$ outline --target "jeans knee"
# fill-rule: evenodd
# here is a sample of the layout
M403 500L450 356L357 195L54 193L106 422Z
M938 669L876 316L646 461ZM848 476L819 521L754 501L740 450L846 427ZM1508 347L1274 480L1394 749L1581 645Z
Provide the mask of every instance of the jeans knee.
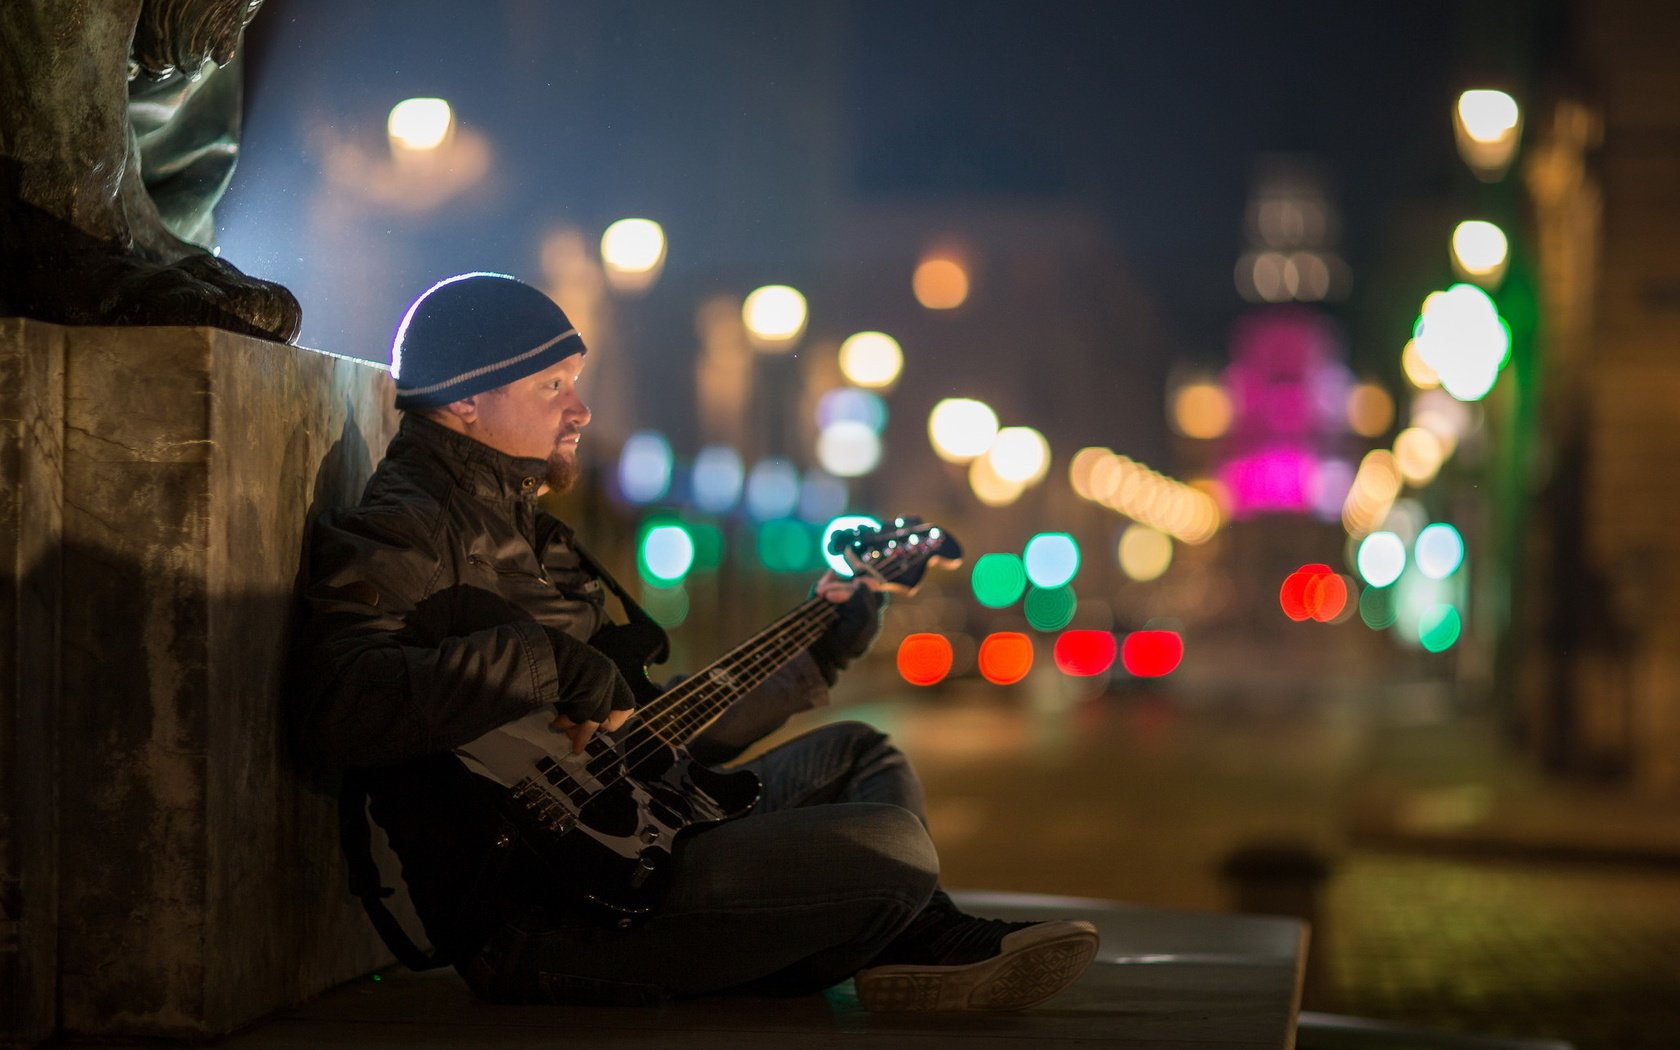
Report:
M916 814L897 806L859 802L843 807L846 812L841 836L850 855L845 861L871 871L876 880L899 885L907 897L926 896L936 886L939 870L938 856L931 839Z

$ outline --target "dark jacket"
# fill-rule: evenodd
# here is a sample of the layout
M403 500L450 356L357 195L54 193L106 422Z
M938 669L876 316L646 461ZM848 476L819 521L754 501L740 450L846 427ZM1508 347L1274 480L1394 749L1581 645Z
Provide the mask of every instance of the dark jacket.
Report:
M449 751L506 722L561 700L552 630L586 641L608 622L602 584L582 563L571 529L538 506L537 493L547 465L541 460L510 457L420 416L408 414L356 508L322 515L310 527L302 593L304 608L295 652L299 742L304 758L322 766L362 770L376 821L387 831L419 913L435 946L459 961L476 950L497 921L528 906L534 893L555 894L554 882L522 850L497 847L501 824L479 797L482 788ZM693 744L697 758L724 761L800 710L826 702L826 682L808 655L800 656L748 696Z

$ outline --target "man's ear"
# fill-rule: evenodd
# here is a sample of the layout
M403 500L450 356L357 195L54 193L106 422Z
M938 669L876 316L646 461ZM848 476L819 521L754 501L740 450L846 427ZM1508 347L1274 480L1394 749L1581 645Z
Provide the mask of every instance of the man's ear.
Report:
M447 403L440 408L446 412L458 419L462 424L476 422L477 416L476 395Z

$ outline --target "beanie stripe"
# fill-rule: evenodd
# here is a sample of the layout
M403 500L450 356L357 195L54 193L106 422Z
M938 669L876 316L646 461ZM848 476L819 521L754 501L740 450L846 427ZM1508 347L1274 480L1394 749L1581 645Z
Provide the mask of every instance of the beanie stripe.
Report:
M529 350L497 362L466 371L443 381L419 388L405 387L399 383L395 389L399 397L413 397L424 396L519 363L539 354L565 339L579 335L574 327Z

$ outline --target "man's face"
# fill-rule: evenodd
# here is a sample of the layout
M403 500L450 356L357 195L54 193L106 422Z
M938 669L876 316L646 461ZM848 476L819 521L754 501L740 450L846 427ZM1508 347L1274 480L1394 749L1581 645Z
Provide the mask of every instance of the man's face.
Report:
M474 409L470 417L463 419L469 436L511 456L546 459L549 463L548 484L551 489L564 492L576 482L579 433L590 421L591 413L576 389L586 360L583 354L573 354L544 370L469 399Z

